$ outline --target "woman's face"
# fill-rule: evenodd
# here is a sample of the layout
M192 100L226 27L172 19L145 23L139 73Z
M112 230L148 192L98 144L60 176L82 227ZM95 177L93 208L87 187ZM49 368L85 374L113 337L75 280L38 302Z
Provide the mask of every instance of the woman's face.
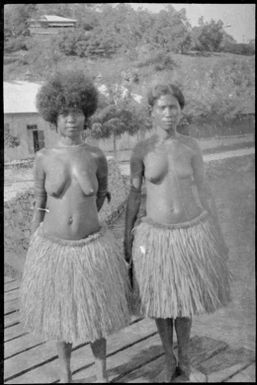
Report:
M84 129L85 117L82 111L80 110L76 110L71 109L59 114L57 120L57 132L62 136L73 138L80 136Z
M162 129L168 132L175 129L179 122L181 118L181 108L177 99L173 95L169 94L165 94L160 96L156 101L152 109L152 117L154 126Z

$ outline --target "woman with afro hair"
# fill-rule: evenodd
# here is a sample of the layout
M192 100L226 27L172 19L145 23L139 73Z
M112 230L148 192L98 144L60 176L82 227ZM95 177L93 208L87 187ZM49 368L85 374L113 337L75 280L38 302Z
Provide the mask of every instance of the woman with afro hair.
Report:
M35 201L32 225L32 235L25 263L21 289L21 314L25 327L44 338L56 340L60 366L60 381L64 383L72 382L70 364L72 344L85 340L90 342L95 361L98 382L107 382L106 365L106 336L127 325L130 319L127 302L129 290L129 284L127 267L113 235L104 225L99 223L98 213L108 195L107 186L107 161L101 150L86 143L81 138L88 119L95 111L97 106L97 92L92 82L81 73L73 71L55 73L41 88L37 96L37 107L41 116L55 127L59 138L55 148L44 148L37 152L34 165Z

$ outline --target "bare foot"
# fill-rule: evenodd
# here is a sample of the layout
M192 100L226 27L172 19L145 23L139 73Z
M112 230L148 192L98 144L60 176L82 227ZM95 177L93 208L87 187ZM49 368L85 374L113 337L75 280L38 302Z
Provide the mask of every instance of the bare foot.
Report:
M58 382L63 383L72 383L72 377L71 373L67 373L65 374L60 377L60 381Z
M65 378L61 378L59 382L60 383L72 383L72 379L67 377Z
M108 381L109 383L108 378L98 378L96 381L96 383L108 383Z
M167 379L167 374L166 369L162 369L164 370L161 370L157 376L156 376L154 380L155 380L156 383L165 383L170 382Z
M202 373L196 370L197 369L192 369L192 371L190 375L188 376L183 373L181 375L181 373L171 382L178 383L205 383L206 381L206 376Z
M167 368L164 368L155 378L155 382L160 383L168 383L172 382L175 376L176 372L175 370L167 370Z

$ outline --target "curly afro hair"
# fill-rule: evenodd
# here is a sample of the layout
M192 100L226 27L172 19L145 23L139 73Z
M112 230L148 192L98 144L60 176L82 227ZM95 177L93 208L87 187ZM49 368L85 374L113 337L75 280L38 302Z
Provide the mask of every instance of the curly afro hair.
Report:
M58 72L51 76L47 82L42 86L37 95L36 102L37 108L40 114L46 121L56 125L58 115L70 109L79 109L84 113L86 120L94 113L97 107L98 97L97 89L89 78L88 78L81 72L71 70L73 71L66 71Z
M147 93L147 98L149 106L153 107L156 101L161 95L165 95L169 94L173 96L177 99L181 109L183 109L185 104L185 100L183 95L180 89L175 85L170 83L166 84L162 83L157 83L150 88Z

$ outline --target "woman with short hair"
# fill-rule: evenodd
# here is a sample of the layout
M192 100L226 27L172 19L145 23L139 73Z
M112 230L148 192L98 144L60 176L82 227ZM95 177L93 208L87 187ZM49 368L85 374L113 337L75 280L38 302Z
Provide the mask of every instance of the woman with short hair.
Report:
M221 230L214 201L204 175L204 165L201 150L196 140L189 136L178 134L177 129L185 103L184 97L180 89L173 84L157 83L149 90L148 99L154 128L158 129L157 133L136 145L133 151L130 162L131 176L131 184L126 213L126 223L124 244L126 260L131 264L135 301L135 311L143 316L154 318L162 341L166 360L166 381L171 382L178 374L181 381L189 381L191 369L188 352L192 315L213 312L230 301L229 276L227 265L228 251ZM138 218L141 201L141 192L143 180L145 184L146 198L144 216ZM173 351L173 324L176 330L178 345L178 363Z

